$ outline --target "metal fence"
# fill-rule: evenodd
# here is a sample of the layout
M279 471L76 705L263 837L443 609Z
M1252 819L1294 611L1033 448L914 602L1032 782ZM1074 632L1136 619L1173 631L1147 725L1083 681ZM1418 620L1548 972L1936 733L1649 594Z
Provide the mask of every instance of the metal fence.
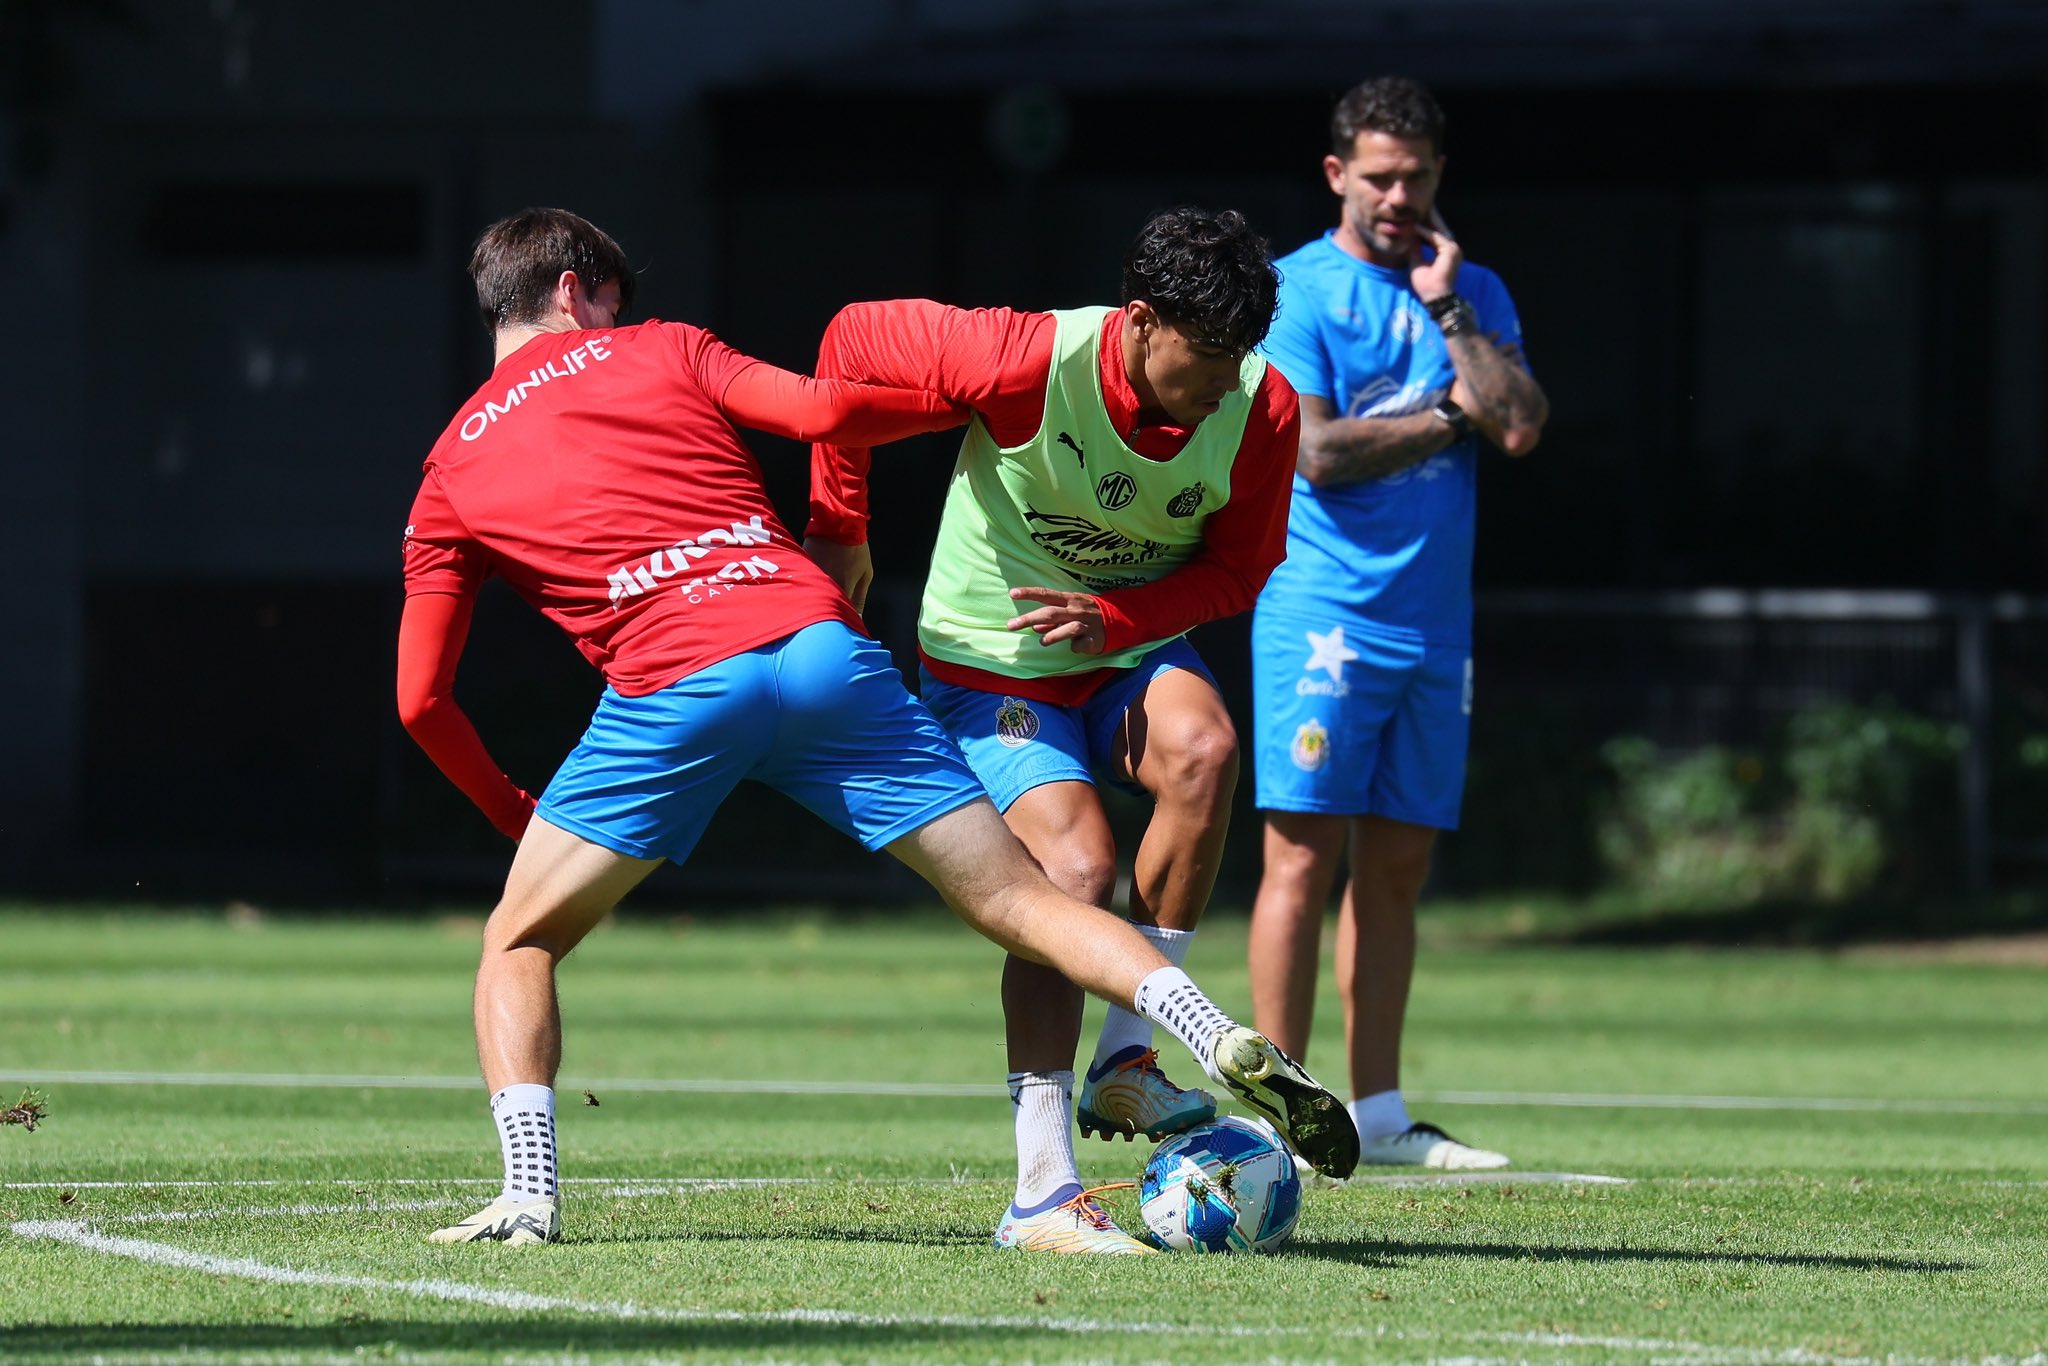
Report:
M2018 750L2029 735L2048 731L2048 601L2014 595L1963 595L1920 591L1703 589L1679 592L1493 592L1480 597L1476 624L1482 675L1489 693L1553 706L1578 717L1589 733L1639 733L1672 748L1761 742L1799 711L1823 702L1889 703L1960 727L1954 818L1962 885L1975 893L1990 887L1998 867L2040 862L2048 851L2037 830Z

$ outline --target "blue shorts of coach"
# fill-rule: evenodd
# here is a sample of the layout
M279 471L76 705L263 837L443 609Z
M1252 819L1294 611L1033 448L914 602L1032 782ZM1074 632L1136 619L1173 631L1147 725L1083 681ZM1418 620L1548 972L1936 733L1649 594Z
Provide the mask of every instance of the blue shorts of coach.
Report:
M550 782L537 807L540 818L602 847L637 858L683 860L696 845L716 808L741 780L752 779L776 788L872 851L986 794L956 747L924 707L909 695L885 648L841 623L829 620L706 667L651 695L627 698L607 688L583 738Z
M1214 680L1190 643L1175 639L1153 650L1133 666L1120 670L1079 707L1066 707L942 682L921 670L921 696L947 732L958 744L999 810L1005 811L1029 789L1055 781L1095 782L1095 771L1108 760L1125 714L1155 677L1174 668L1192 671L1214 685ZM1138 794L1135 784L1111 778L1116 787Z
M1254 745L1257 807L1266 810L1352 815L1371 814L1448 831L1458 826L1468 748L1472 674L1469 646L1444 646L1387 637L1338 618L1269 611L1262 603L1253 622Z

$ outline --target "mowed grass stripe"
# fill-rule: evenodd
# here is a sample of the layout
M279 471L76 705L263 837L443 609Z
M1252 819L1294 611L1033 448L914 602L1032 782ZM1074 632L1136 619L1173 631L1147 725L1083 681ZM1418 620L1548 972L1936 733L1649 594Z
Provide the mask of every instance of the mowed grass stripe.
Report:
M1971 1116L2048 1116L2048 1102L1920 1098L1682 1095L1576 1092L1491 1092L1409 1090L1405 1096L1414 1103L1478 1107L1742 1110L1893 1113ZM480 1086L476 1077L333 1074L17 1070L0 1076L0 1081L31 1085L153 1086L464 1091ZM566 1093L585 1088L648 1094L810 1095L984 1099L1006 1093L1001 1085L848 1080L652 1078L568 1078L561 1079L558 1089Z

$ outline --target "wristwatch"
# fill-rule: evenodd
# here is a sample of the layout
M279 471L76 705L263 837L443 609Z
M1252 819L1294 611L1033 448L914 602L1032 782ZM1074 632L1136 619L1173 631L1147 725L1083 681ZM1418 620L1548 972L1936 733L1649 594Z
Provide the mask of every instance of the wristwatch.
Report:
M1450 399L1446 397L1438 401L1432 410L1433 415L1444 422L1451 428L1454 441L1460 441L1469 437L1473 431L1473 422L1460 406Z

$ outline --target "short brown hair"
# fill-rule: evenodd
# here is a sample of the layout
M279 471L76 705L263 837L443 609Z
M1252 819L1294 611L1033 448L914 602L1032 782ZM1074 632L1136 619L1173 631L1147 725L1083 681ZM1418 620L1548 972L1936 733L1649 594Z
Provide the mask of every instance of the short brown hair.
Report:
M1364 81L1345 94L1336 104L1331 121L1332 154L1348 161L1356 151L1356 136L1361 132L1377 132L1403 138L1427 138L1435 155L1444 152L1445 115L1428 89L1420 82L1407 77L1383 76Z
M624 252L610 236L577 214L557 208L529 208L493 223L476 241L468 268L473 281L487 331L533 323L543 316L562 272L574 272L587 291L594 291L609 279L619 283L622 316L632 301L635 279Z

